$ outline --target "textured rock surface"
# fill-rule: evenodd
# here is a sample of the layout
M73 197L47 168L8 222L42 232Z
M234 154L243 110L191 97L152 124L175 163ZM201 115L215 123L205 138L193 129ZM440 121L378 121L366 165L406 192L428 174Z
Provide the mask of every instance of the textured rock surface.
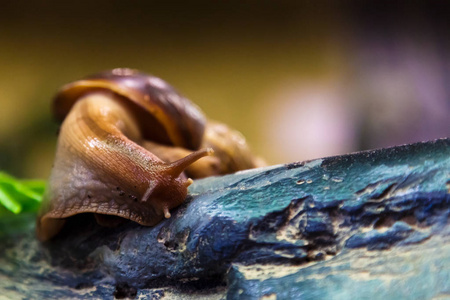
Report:
M448 220L450 200L450 139L443 140L358 153L248 171L232 175L195 181L190 190L190 196L184 205L175 211L172 218L150 229L131 223L112 229L97 227L89 215L74 218L57 239L42 245L36 241L30 229L35 219L29 215L30 227L11 233L6 219L0 224L0 297L38 299L44 298L131 297L213 299L294 299L429 299L450 296L450 228Z

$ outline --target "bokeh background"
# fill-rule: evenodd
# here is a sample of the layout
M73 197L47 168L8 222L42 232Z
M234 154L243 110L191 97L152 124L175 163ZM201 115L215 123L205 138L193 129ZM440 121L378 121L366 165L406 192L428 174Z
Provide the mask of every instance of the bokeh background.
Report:
M0 168L20 177L47 178L51 168L56 140L57 125L50 114L50 102L57 89L64 84L98 71L118 67L136 68L163 78L200 106L208 117L227 123L244 134L254 150L272 164L303 160L450 136L450 14L445 1L401 2L381 2L353 1L329 3L325 1L276 1L272 2L232 1L157 2L149 1L50 1L1 1L0 6Z

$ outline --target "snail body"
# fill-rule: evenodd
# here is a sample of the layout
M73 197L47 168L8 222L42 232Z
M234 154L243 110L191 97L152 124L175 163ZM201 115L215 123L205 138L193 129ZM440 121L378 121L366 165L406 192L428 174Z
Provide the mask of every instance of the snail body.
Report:
M94 213L98 222L102 225L113 225L106 216L115 216L131 220L145 226L152 226L161 221L164 217L169 218L171 209L181 204L187 196L187 188L193 181L182 172L189 167L193 169L189 175L195 178L231 172L220 167L221 157L209 157L199 161L196 168L194 162L213 153L214 143L206 142L205 135L206 119L198 108L187 99L181 96L169 85L160 79L129 69L115 69L65 86L56 97L54 103L54 112L57 118L62 121L54 164L37 222L37 237L43 241L50 239L61 230L67 218L80 213Z

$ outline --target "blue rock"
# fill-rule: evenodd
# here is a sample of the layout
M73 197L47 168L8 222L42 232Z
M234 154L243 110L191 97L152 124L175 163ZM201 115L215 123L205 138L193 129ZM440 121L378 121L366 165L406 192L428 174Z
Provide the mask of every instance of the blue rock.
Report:
M366 233L362 233L356 234L350 237L346 242L345 247L350 248L356 248L367 247L368 250L381 249L388 249L398 242L405 240L412 234L414 230L410 226L403 222L397 222L385 232L380 232L374 229ZM418 242L422 241L419 238Z
M42 245L36 241L32 232L8 233L5 225L0 225L4 232L0 239L0 292L10 298L82 299L88 297L100 298L121 297L175 298L240 299L323 299L427 299L450 296L450 230L448 224L450 197L450 138L435 141L402 146L246 171L235 174L196 181L191 187L187 201L173 213L173 217L151 228L129 223L114 229L98 227L89 215L83 215L72 219L58 238Z

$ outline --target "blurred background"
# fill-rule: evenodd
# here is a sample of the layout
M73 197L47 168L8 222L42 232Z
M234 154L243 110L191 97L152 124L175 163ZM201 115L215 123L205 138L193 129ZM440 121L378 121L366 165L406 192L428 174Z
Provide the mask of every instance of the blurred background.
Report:
M98 71L118 67L136 68L163 78L200 106L208 117L227 123L245 135L253 150L272 164L291 162L450 136L450 41L449 12L444 1L402 2L340 2L331 6L326 1L296 2L205 1L156 3L152 1L118 1L66 2L51 0L47 1L2 1L0 5L0 168L16 176L45 178L49 175L54 154L58 126L50 114L50 102L56 90L64 84Z

